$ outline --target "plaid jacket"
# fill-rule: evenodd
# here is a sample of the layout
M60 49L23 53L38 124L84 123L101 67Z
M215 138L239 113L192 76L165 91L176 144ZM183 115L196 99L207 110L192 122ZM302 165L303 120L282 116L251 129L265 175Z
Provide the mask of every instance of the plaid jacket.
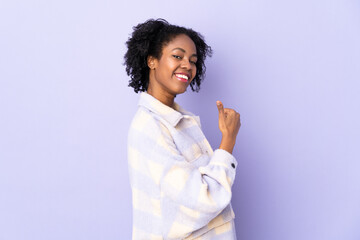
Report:
M147 93L141 92L138 109L131 124L128 135L128 158L130 182L132 190L133 212L133 240L165 240L186 239L212 239L231 240L236 239L233 220L235 216L230 202L232 195L231 187L234 181L237 164L236 160L230 153L221 149L213 150L201 130L199 117L181 108L178 104L174 103L175 110L165 105Z

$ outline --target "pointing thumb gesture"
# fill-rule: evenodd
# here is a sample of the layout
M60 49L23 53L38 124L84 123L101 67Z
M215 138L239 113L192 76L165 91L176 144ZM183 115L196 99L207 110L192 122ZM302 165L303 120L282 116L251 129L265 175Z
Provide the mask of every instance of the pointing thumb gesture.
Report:
M221 144L219 148L226 150L231 153L235 144L236 138L241 125L240 120L240 114L235 111L235 110L228 108L224 108L222 103L221 101L217 101L217 106L219 113L219 128L222 133L222 140Z
M222 133L225 127L225 122L226 116L223 105L221 101L217 101L217 106L219 113L219 128Z

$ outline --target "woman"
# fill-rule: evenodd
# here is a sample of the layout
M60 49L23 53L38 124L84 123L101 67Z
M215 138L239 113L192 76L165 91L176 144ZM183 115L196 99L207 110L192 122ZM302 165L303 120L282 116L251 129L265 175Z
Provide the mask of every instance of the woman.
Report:
M134 27L134 31L127 42L128 49L125 58L126 71L131 78L129 86L133 87L135 92L141 92L137 111L131 125L128 136L128 154L130 181L132 189L133 207L133 239L216 239L229 240L236 239L234 223L234 213L230 203L232 194L231 189L235 176L237 162L233 156L232 152L240 125L240 115L232 109L223 108L222 102L216 101L219 113L219 127L222 134L222 139L219 148L213 151L201 130L199 118L179 106L174 100L176 95L185 92L189 84L193 91L198 91L205 72L205 57L211 55L211 49L204 41L200 34L190 29L169 24L163 19L147 21Z

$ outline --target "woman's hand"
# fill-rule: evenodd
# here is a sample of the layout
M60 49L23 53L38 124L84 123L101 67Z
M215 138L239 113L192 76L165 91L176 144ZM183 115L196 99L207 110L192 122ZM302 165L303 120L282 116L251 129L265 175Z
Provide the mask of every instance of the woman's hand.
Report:
M230 153L232 153L236 140L236 139L239 129L241 125L240 118L240 114L235 111L235 110L227 108L224 109L223 105L221 101L217 101L217 105L219 113L219 128L222 133L222 138L221 143L219 148L227 151Z

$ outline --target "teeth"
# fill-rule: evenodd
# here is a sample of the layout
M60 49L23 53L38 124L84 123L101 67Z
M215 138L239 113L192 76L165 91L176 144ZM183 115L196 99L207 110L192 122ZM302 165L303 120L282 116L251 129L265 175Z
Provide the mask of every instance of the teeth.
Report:
M175 75L181 78L185 78L184 79L188 80L188 76L180 74L177 74Z

